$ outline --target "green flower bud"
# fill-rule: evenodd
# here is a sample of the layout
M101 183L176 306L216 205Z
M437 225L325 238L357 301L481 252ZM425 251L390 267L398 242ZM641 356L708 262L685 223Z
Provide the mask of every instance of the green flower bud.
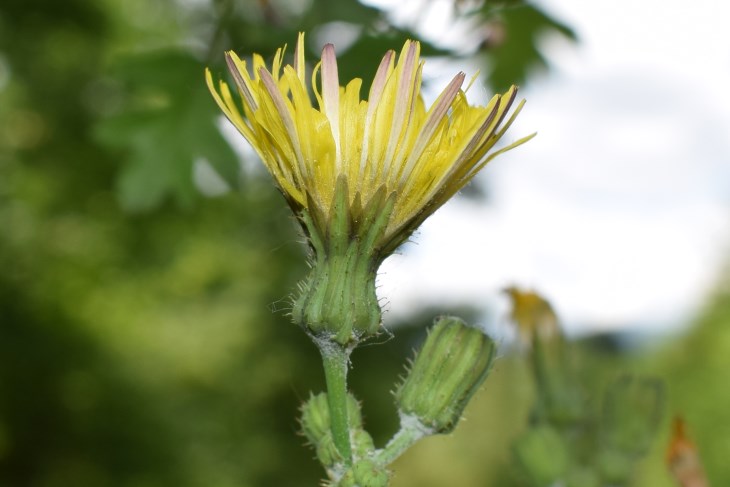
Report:
M416 355L409 373L396 392L396 401L402 417L415 417L427 428L431 429L433 433L447 433L453 430L460 418L469 400L486 378L493 360L495 349L494 342L480 330L469 326L456 317L441 317L432 327L422 348Z
M302 432L316 450L319 461L327 468L343 461L342 456L336 448L332 434L327 393L320 393L312 396L301 408L301 421ZM352 394L348 394L348 420L351 433L353 448L357 456L364 457L374 450L373 440L367 432L362 429L363 425L360 405Z
M307 438L312 444L317 445L325 437L331 434L331 427L329 409L327 394L323 392L316 395L312 395L308 401L301 407L301 421L302 431ZM351 431L362 429L363 425L360 405L353 395L348 393L348 420Z
M326 435L330 434L330 426L329 409L326 392L315 395L311 395L309 400L302 405L301 412L301 420L302 431L309 441L313 444L319 443Z
M317 443L313 443L315 447L317 458L326 469L344 461L334 442L333 435L329 434L322 437Z
M570 461L570 455L566 446L559 433L549 425L541 425L531 429L517 441L514 447L515 456L534 485L544 486L551 485L564 477L569 467Z
M365 458L375 450L373 439L369 433L363 429L350 430L351 439L353 454L355 458Z

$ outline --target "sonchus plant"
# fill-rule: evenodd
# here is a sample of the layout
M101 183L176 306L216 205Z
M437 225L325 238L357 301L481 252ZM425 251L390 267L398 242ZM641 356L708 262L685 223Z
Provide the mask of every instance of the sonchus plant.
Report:
M526 431L514 444L515 459L528 484L534 487L616 487L630 485L635 467L646 455L659 427L664 407L663 384L657 379L627 375L623 375L613 380L604 391L596 390L593 376L590 384L578 373L574 360L579 352L574 344L566 340L560 328L558 318L549 302L533 291L511 287L505 290L512 302L513 308L510 317L524 342L535 384L536 395ZM600 408L591 407L591 398L603 397Z
M516 87L495 96L484 106L470 105L466 98L465 73L458 73L428 108L421 95L422 62L419 42L407 41L399 54L388 50L377 69L365 101L361 97L362 80L356 78L341 86L334 46L327 44L309 76L305 59L304 34L299 35L291 64L284 64L285 48L278 49L269 68L260 55L254 54L250 64L231 51L224 54L239 100L225 81L214 82L210 70L206 72L208 87L223 112L259 155L302 227L311 251L311 273L302 283L292 311L293 320L307 332L322 354L328 392L312 398L303 408L303 428L327 470L332 485L388 485L387 465L413 442L426 435L449 431L454 427L469 397L487 376L494 348L489 337L455 319L442 320L435 328L397 395L404 427L383 450L376 450L363 434L358 405L348 393L346 381L351 351L360 343L383 332L381 309L374 288L379 265L411 236L421 223L467 184L492 158L529 140L532 134L497 150L493 149L522 108L522 101L510 112L516 98Z

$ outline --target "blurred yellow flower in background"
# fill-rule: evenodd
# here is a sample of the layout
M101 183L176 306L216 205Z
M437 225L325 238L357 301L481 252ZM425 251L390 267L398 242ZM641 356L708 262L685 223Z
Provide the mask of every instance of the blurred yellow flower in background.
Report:
M518 329L520 339L523 345L530 347L536 338L546 341L562 337L558 318L550 302L533 290L522 289L513 286L503 289L512 302L512 310L509 317Z

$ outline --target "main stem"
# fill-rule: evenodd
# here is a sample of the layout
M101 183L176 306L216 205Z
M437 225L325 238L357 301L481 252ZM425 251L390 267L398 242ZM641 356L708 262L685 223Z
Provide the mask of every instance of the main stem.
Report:
M352 465L352 451L350 441L348 414L347 375L350 350L335 342L328 341L317 343L322 357L326 381L328 402L330 413L331 432L335 446L344 459L347 465Z

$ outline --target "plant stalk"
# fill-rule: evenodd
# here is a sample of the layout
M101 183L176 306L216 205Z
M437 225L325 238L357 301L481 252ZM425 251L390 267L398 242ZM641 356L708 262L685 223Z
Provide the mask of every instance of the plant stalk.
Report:
M433 433L414 417L401 417L401 428L382 450L378 450L375 454L375 461L379 464L385 466L389 465L408 449L421 439Z
M322 357L326 381L328 402L330 413L331 432L335 446L344 459L347 466L352 465L352 451L351 447L347 404L348 400L347 389L347 378L350 350L339 344L331 341L323 342L318 341L317 344Z

